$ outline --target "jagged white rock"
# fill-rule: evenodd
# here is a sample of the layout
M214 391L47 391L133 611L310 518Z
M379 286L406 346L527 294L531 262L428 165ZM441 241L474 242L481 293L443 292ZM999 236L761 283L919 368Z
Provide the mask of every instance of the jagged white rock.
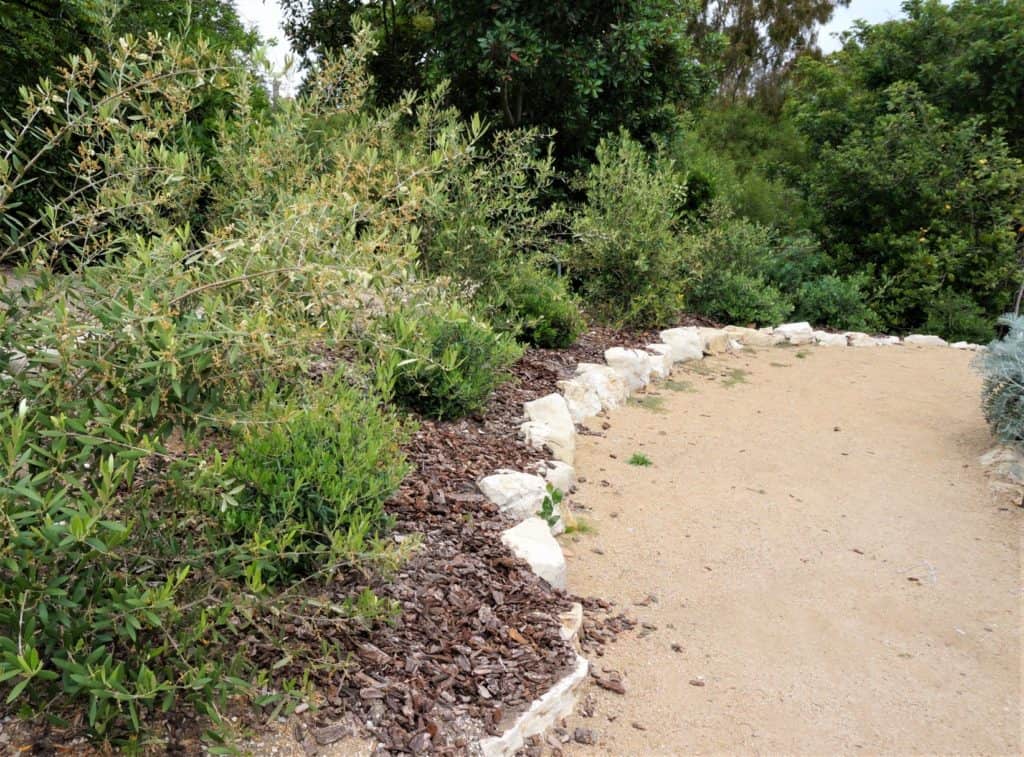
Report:
M532 571L555 588L564 589L566 585L566 563L561 548L551 532L547 523L539 517L530 517L513 527L504 531L501 536L502 542L518 557L528 563Z
M700 327L698 332L702 340L702 349L705 354L717 354L729 351L731 350L731 341L732 337L726 330Z
M580 378L558 381L557 386L565 399L571 416L574 422L581 423L600 413L603 407L600 394L590 381Z
M578 691L588 676L590 663L577 653L574 669L538 699L533 702L526 712L519 716L514 724L500 736L491 737L480 742L480 746L483 757L510 757L523 748L530 737L543 733L562 719L570 715L575 707Z
M564 494L568 494L576 485L575 467L559 461L547 461L542 473L547 483Z
M493 474L482 479L478 485L483 495L503 512L519 522L537 514L547 493L547 480L538 475L510 471Z
M738 340L743 346L759 348L770 347L784 340L782 336L774 334L771 329L763 330L755 329L730 325L725 327L725 331L730 334L733 339Z
M923 347L934 347L947 346L947 342L943 339L934 335L911 334L903 339L905 345Z
M773 329L773 333L780 334L788 338L796 334L809 334L813 335L813 329L808 322L793 322L779 325Z
M597 393L603 409L610 410L618 407L625 403L630 393L625 382L615 370L605 365L590 363L579 363L576 369L576 379L588 385Z
M652 356L644 351L619 347L613 347L605 350L604 357L609 367L616 371L625 382L630 392L645 388L650 383L652 370Z
M843 334L837 334L820 331L814 331L814 338L819 345L831 347L844 347L848 346L848 342L847 337Z
M659 335L663 343L667 344L671 349L672 361L676 363L702 359L704 353L703 340L695 327L682 327L662 331Z
M535 448L548 448L556 460L570 464L574 463L576 440L575 425L564 397L560 394L553 393L524 404L524 410L528 421L521 426L521 431L527 443Z
M844 336L846 336L851 347L874 347L879 346L879 341L873 337L863 332L844 332Z
M649 344L646 348L650 355L651 377L658 380L665 379L670 375L673 363L672 356L672 348L666 344Z
M877 337L876 341L879 346L893 346L901 344L901 339L897 336L888 335L890 336L885 336Z
M949 344L949 346L954 349L962 350L977 351L981 349L981 345L973 343L969 343L965 341L960 341Z

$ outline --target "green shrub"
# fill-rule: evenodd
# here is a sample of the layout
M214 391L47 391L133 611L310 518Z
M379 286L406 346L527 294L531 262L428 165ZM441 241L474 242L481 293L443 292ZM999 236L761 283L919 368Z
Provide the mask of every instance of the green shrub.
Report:
M507 376L507 369L523 353L511 337L497 333L486 323L478 319L463 306L453 303L437 305L410 305L383 318L376 336L377 341L368 343L382 386L390 388L395 399L407 407L428 416L443 419L457 418L482 409L491 393Z
M796 318L813 324L841 329L860 331L872 331L878 328L878 318L867 304L863 290L866 276L841 277L834 275L825 275L802 283L797 293Z
M589 312L607 321L641 327L657 326L671 322L684 306L684 295L695 274L696 263L678 233L679 181L671 162L659 156L650 159L641 145L624 133L601 141L595 161L584 182L588 200L574 219L573 229L576 242L569 264L570 275L580 284Z
M926 318L923 329L926 333L939 335L950 341L965 341L983 344L994 338L994 330L992 322L986 318L982 307L969 296L944 289L925 308Z
M402 439L396 419L350 387L332 382L314 407L286 415L280 422L250 426L226 463L223 474L245 488L235 497L236 504L218 509L221 523L233 540L273 535L275 543L290 545L279 565L270 565L261 578L266 583L295 574L308 574L315 567L365 553L370 542L389 524L382 505L394 492L408 470L398 444Z
M975 364L983 376L982 397L982 406L984 414L995 436L1002 441L1020 446L1024 443L1024 318L1007 316L999 321L1010 329L1003 338L988 345L988 349L977 356Z
M722 271L708 272L695 287L691 297L691 305L696 312L719 321L737 324L776 325L785 321L793 309L793 305L784 294L761 276L727 269Z
M530 264L521 264L505 277L501 294L501 304L496 308L514 323L521 341L541 348L563 348L572 345L585 327L584 321L574 297L569 293L565 281Z

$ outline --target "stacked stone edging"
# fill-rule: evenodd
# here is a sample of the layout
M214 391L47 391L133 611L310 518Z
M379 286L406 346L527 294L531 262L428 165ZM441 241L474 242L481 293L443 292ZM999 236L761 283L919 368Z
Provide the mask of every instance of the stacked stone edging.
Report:
M669 375L674 365L699 360L705 356L751 348L812 345L834 348L883 347L901 345L923 348L945 347L976 351L985 347L965 342L948 343L937 336L913 334L903 339L851 331L836 333L815 330L805 321L758 329L730 325L724 328L682 327L660 331L661 342L639 349L611 347L604 352L605 364L580 363L573 378L557 382L559 391L524 404L525 421L519 429L522 436L533 448L549 450L554 460L536 474L502 470L479 481L482 494L519 523L503 532L500 538L516 556L526 561L537 575L559 590L566 587L566 562L555 535L562 532L571 513L564 500L554 527L538 516L549 484L568 495L575 484L576 424L624 405L630 395ZM482 740L479 747L486 757L505 757L522 748L527 738L542 733L574 710L577 693L590 668L575 642L582 616L573 631L562 633L577 646L576 663L572 671L529 707L503 735Z

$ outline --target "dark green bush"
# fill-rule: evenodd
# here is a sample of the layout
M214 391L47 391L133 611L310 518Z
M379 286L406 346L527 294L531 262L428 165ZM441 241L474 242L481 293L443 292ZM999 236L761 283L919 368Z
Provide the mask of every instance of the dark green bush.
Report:
M228 460L223 473L244 488L237 496L235 505L219 508L219 518L234 541L255 536L272 537L276 544L288 544L279 564L269 565L261 577L265 583L309 572L329 559L365 553L367 545L389 524L382 507L409 470L399 447L402 437L396 417L381 410L376 402L348 387L332 381L315 407L288 414L280 422L250 427Z
M507 318L517 324L520 340L535 346L545 348L562 348L570 346L584 329L585 324L574 297L570 294L564 280L527 263L515 268L505 279L502 294L502 302L498 309L507 314Z
M1007 316L999 321L1010 328L1002 339L990 343L987 350L979 354L975 364L983 376L982 397L982 406L984 414L994 434L1002 441L1020 446L1024 443L1024 318Z
M782 292L761 276L733 270L706 273L691 295L692 306L699 313L719 321L737 324L776 325L785 321L793 309L793 305Z
M941 292L925 308L926 318L923 328L924 332L941 336L949 341L965 341L983 344L991 340L995 334L993 323L986 317L982 308L970 296L946 290Z
M863 276L840 277L835 275L825 275L803 282L797 291L795 317L813 324L841 329L860 331L872 331L878 328L878 319L867 303L863 289L865 282Z
M369 351L383 386L390 387L395 399L407 407L428 416L443 419L457 418L481 409L492 392L507 377L507 369L523 352L510 336L496 333L491 326L477 318L460 304L412 305L384 317Z

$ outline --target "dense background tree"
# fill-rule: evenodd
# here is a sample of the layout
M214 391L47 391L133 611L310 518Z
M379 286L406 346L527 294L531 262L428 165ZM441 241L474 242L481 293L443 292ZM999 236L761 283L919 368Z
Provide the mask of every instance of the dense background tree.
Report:
M492 123L510 128L524 126L555 130L556 155L564 165L591 155L601 137L624 126L643 142L674 127L678 110L694 108L715 88L714 67L697 59L712 60L711 53L702 55L686 30L693 6L676 0L557 2L537 0L498 0L488 3L447 0L413 2L337 0L284 0L287 34L307 62L316 54L340 51L350 43L354 16L372 23L379 33L379 53L373 65L380 100L389 101L405 88L450 82L450 100L465 114L478 113ZM711 50L719 41L709 37L704 43Z

